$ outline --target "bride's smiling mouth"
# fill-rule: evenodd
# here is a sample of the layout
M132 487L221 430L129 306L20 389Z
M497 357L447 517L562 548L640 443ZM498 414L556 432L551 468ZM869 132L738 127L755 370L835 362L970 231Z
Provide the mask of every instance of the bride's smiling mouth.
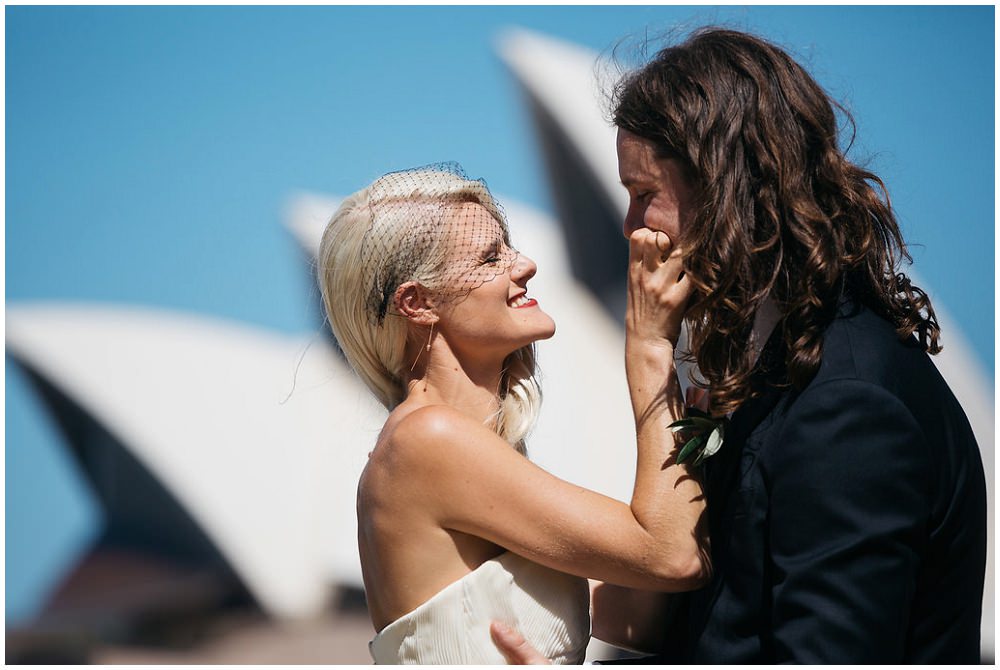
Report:
M508 300L508 305L515 309L537 306L537 301L533 298L528 297L526 293L522 293Z

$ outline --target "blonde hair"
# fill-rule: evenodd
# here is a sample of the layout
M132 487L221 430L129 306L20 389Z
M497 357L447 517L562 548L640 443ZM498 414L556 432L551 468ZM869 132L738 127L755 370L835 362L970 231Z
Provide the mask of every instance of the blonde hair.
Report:
M445 287L438 286L447 264L447 237L442 226L419 225L426 208L446 202L475 202L485 207L507 233L503 213L482 181L470 180L449 170L423 168L407 172L416 179L391 180L389 174L345 199L326 226L320 246L317 273L325 310L334 336L353 370L390 412L406 398L405 378L410 364L404 358L409 329L407 320L385 312L385 305L399 285L412 280L432 290ZM496 433L524 454L524 441L536 421L541 402L541 390L537 381L534 345L527 345L511 353L504 361L498 397L500 404L494 427ZM391 198L394 206L384 211L372 207L374 192L381 202ZM419 226L422 244L413 245L414 226ZM382 303L381 315L375 307Z

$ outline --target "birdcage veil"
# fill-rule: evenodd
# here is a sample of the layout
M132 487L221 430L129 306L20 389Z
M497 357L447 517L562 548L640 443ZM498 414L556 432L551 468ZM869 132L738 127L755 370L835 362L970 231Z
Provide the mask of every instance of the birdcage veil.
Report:
M412 369L413 359L406 359L406 341L411 332L409 321L396 315L395 297L400 286L413 280L431 292L435 305L453 305L488 280L510 272L519 254L512 248L505 213L482 179L470 179L456 163L438 163L391 173L345 199L327 225L320 245L317 272L325 310L336 341L353 369L389 411L405 399L407 371ZM494 425L497 433L524 454L524 440L538 414L542 395L535 376L534 345L527 345L505 358L500 390L501 410Z
M484 180L469 178L457 163L446 162L389 173L374 182L369 189L368 203L370 224L361 246L362 266L368 270L367 309L373 323L382 324L387 315L393 314L393 299L397 288L405 282L416 281L433 291L438 304L456 301L487 281L510 270L518 253L511 247L508 226L503 208L492 196Z

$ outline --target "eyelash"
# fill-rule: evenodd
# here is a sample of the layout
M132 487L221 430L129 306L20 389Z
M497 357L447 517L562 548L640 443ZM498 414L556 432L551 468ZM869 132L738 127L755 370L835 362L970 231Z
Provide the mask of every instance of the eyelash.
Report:
M482 258L482 264L487 265L494 265L503 260L504 254L502 250L494 246L487 251L487 255Z

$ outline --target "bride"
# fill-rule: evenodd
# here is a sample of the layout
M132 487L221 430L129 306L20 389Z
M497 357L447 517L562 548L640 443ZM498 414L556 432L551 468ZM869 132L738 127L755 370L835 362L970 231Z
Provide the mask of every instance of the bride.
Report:
M666 235L645 230L632 234L627 332L627 372L637 431L637 470L631 506L564 481L537 467L525 457L525 439L538 412L541 395L535 376L534 342L553 336L556 326L527 290L537 268L532 260L512 248L503 211L481 180L470 180L452 163L387 174L345 200L324 230L317 275L333 334L354 370L390 412L360 480L357 499L360 555L369 611L377 633L369 648L376 663L505 663L489 637L491 620L511 625L554 662L581 663L591 631L589 578L607 583L593 611L593 634L615 644L641 649L650 609L662 605L662 593L695 589L705 582L709 568L700 519L705 506L698 477L674 460L676 441L666 426L683 415L673 358L683 307L692 290Z

